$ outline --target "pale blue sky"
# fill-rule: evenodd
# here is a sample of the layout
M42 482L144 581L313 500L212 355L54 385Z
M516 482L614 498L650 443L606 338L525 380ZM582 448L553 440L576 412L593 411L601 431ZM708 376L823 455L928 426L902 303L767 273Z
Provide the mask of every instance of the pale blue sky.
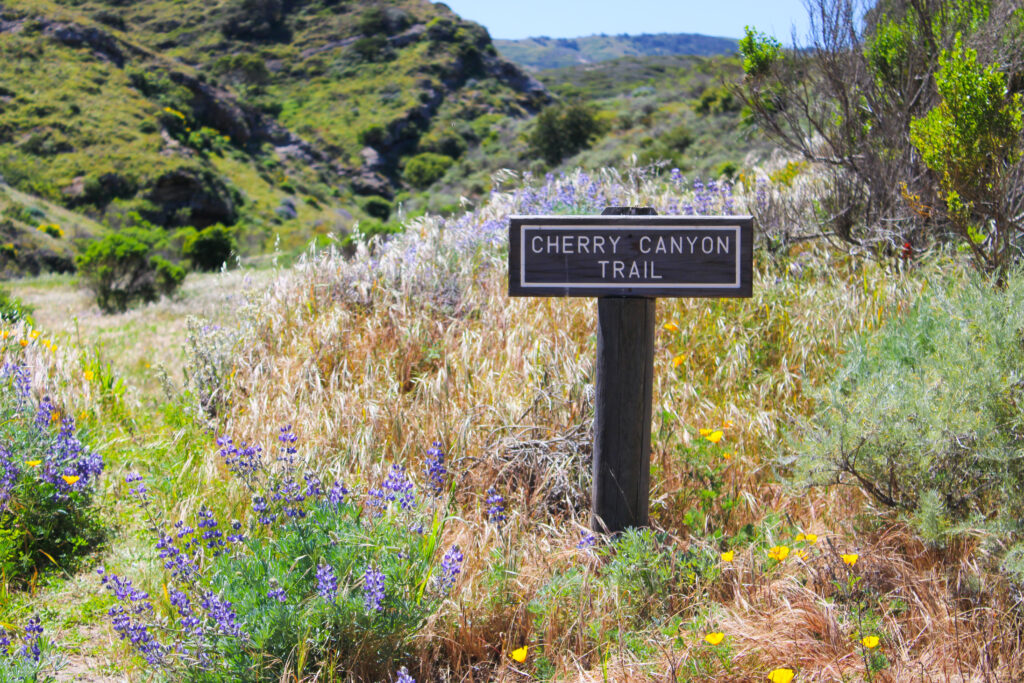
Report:
M808 16L802 0L467 0L443 0L451 9L464 18L478 22L487 28L493 38L516 39L544 35L551 37L577 37L595 34L692 33L734 38L742 37L745 25L750 25L765 33L776 36L785 44L790 44L791 29L795 26L801 43L807 30Z

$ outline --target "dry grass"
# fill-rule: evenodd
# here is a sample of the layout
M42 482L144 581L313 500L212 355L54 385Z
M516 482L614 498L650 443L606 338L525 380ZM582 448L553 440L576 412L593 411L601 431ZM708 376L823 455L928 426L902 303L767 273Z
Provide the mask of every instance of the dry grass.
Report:
M162 329L159 355L170 356L185 333L185 316L206 305L205 318L223 323L238 315L239 344L231 362L224 407L211 424L238 440L270 442L279 425L293 424L308 464L357 486L378 481L391 462L404 463L416 474L432 440L442 441L456 484L454 517L446 528L444 544L459 544L467 559L453 598L418 635L420 680L519 681L546 674L563 681L763 681L773 667L793 667L802 681L1017 681L1024 675L1024 653L1011 591L974 544L937 552L921 546L900 522L850 490L793 490L779 481L776 456L787 454L786 430L815 406L812 391L832 374L849 335L871 332L912 302L925 281L919 271L956 270L938 259L915 267L851 257L810 243L781 259L758 256L752 300L663 300L658 303L659 326L673 321L678 331L658 327L657 339L651 520L671 552L715 557L732 536L753 534L733 559L662 596L630 597L604 576L615 555L575 548L586 525L596 306L588 299L508 299L500 232L522 198L509 194L460 221L420 218L398 240L348 259L333 253L316 254L250 288L243 307L223 292L244 290L242 273L197 280L182 302L134 312ZM225 511L244 508L245 492L229 481L212 448L182 453L174 479L176 516L215 496ZM602 182L618 185L620 202L664 208L674 197L656 180L607 174ZM798 548L797 531L820 534L804 559L769 562L765 548L777 543ZM494 484L506 498L510 519L501 531L486 522L485 490ZM878 634L890 666L869 675L860 636ZM701 476L717 470L721 494L698 519L686 514L701 506ZM727 425L725 440L714 449L700 441L696 428ZM580 581L553 603L545 595L575 571ZM702 639L712 629L727 633L720 658ZM107 325L79 317L82 337L102 336ZM527 643L532 651L525 665L510 660L508 653ZM847 551L860 554L852 569L839 558ZM754 201L752 191L736 199L741 207Z

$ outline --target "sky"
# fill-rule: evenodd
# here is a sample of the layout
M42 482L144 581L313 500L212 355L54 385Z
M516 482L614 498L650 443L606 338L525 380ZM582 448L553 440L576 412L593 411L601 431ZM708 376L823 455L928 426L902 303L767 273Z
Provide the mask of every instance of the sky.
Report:
M481 24L487 28L492 38L517 39L543 35L553 38L569 38L597 34L694 33L739 39L743 34L745 25L750 25L762 32L776 37L785 44L791 44L791 29L796 25L798 38L807 32L808 16L802 0L443 0L459 16Z

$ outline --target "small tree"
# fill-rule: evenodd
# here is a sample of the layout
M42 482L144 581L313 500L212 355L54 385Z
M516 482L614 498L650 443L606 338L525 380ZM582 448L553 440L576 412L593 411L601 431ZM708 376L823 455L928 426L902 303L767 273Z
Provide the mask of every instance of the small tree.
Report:
M548 165L555 165L564 158L589 147L594 137L600 135L601 127L592 109L582 102L574 102L568 105L554 105L545 109L539 114L534 128L528 139L531 153L541 156Z
M944 212L981 267L987 270L1005 271L1014 255L1014 239L1021 230L1019 216L1022 200L1018 188L1021 174L1020 162L1024 145L1021 134L1024 108L1020 94L1008 95L1005 76L993 65L984 67L978 63L976 51L963 47L962 37L958 35L953 50L942 53L936 84L941 100L938 106L911 123L911 140L929 169L937 173Z
M155 301L159 296L172 294L185 279L185 270L158 254L151 255L157 240L151 232L130 229L125 231L111 234L89 245L85 252L76 258L77 268L87 287L94 292L98 306L104 313L123 312L138 299L146 302Z

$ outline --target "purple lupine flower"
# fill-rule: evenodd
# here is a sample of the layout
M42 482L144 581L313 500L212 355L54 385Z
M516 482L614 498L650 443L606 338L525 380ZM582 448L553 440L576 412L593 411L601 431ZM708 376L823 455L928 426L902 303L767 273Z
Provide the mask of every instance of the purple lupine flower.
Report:
M20 474L20 468L16 462L11 452L5 447L0 447L0 513L6 509L7 502L10 498L15 484Z
M10 638L2 631L0 631L0 656L9 656L9 650L11 643Z
M322 484L318 476L310 473L302 475L306 485L305 497L310 498L316 498L324 494Z
M345 501L345 499L349 492L347 488L342 483L335 481L327 493L327 502L334 506L341 506Z
M408 671L407 667L403 666L397 672L397 676L396 683L415 683L415 679L411 677Z
M287 601L287 594L284 588L278 585L276 580L271 579L271 587L266 594L267 598L283 603Z
M486 514L489 522L500 528L506 520L504 498L497 491L495 487L491 486L487 491L486 503L488 506Z
M318 586L317 591L320 596L326 601L331 603L335 602L338 590L338 580L332 567L328 563L323 563L317 568L316 577Z
M231 603L212 592L207 592L200 603L202 607L217 625L221 632L227 635L242 638L244 635L236 620L236 614Z
M379 612L383 610L383 603L385 596L385 577L383 573L369 565L364 572L364 604L368 612Z
M201 535L201 540L205 542L205 547L213 551L214 557L220 555L225 547L225 543L222 539L223 535L221 531L217 529L218 523L215 518L213 512L204 506L200 510L198 514L200 519L197 526L201 530L205 529Z
M49 427L53 414L57 412L57 407L48 396L44 396L39 403L34 421L37 428L42 429Z
M434 495L439 495L444 489L447 472L445 464L445 454L441 447L441 443L437 441L433 441L432 448L428 449L425 464L428 485Z
M180 619L181 626L189 632L196 633L200 631L201 620L199 616L194 613L192 603L187 594L171 586L168 590L168 595L171 605L177 609Z
M43 633L43 629L38 615L33 615L26 624L23 639L23 645L21 653L24 658L39 662L41 657L39 645L39 639Z
M261 455L262 447L255 445L249 446L245 441L235 447L231 438L226 436L217 437L216 444L220 447L218 453L222 457L229 472L242 477L243 479L250 478L262 465Z
M129 489L129 494L139 499L144 504L148 503L149 499L148 494L148 490L144 483L141 475L135 472L129 472L125 477L126 484L139 483L136 487Z
M108 612L113 627L121 639L128 640L133 647L140 652L151 665L159 665L162 661L167 648L161 645L149 631L147 625L137 620L133 620L121 605L114 605Z
M577 549L588 549L594 547L596 544L597 540L595 535L589 531L585 530L580 530L581 537L577 545Z
M445 554L442 559L440 566L440 574L437 579L439 591L446 596L454 584L458 575L461 571L461 567L464 559L463 555L457 545L453 545Z
M292 431L292 425L288 424L280 428L278 437L283 455L277 459L290 465L294 465L294 456L297 452L297 448L293 445L297 442L298 437Z
M670 174L670 180L678 189L684 184L685 180L679 168L672 168Z
M31 381L27 367L9 362L6 362L0 370L0 378L7 380L13 378L13 382L18 398L18 403L19 407L23 407L30 395L31 391Z
M378 514L392 502L398 500L401 510L407 510L415 506L415 499L412 490L412 485L405 473L405 468L394 463L389 470L388 474L381 486L370 490L370 505L378 509Z
M234 532L227 535L227 541L233 543L240 543L245 540L245 536L242 532L241 534L242 524L239 520L232 520L231 527Z

